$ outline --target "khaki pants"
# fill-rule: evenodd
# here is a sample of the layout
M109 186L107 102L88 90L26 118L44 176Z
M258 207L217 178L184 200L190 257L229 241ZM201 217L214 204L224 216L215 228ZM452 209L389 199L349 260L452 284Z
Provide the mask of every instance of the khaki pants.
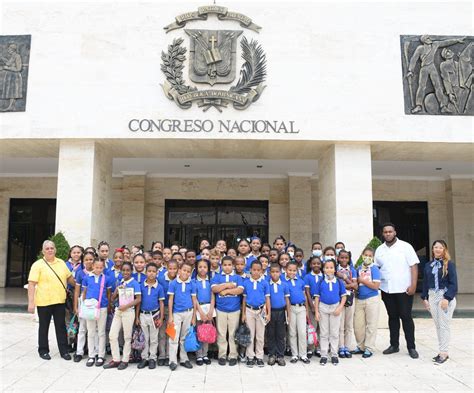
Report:
M307 348L306 325L306 307L304 306L291 305L291 315L289 329L290 346L291 348L292 356L305 357L307 356Z
M88 357L92 358L98 355L98 357L105 358L106 334L107 308L108 307L100 308L100 316L98 320L87 320L87 328L88 350ZM98 345L96 345L96 332L98 335Z
M355 301L354 328L355 336L358 348L362 350L369 350L370 352L374 352L376 339L379 315L379 296L374 296L369 298L361 300L356 298Z
M158 337L158 359L165 359L169 358L169 354L168 337L166 333L166 330L168 318L168 306L165 306L164 311L164 318L163 323L159 330Z
M253 310L247 307L246 310L246 322L250 330L251 336L251 343L247 346L246 351L246 355L249 360L255 358L263 360L264 354L265 327L265 324L263 320L260 315L261 311L259 310Z
M234 340L234 336L239 324L240 314L240 310L233 312L229 313L217 310L216 314L216 318L218 335L217 341L219 354L218 355L219 358L226 358L227 350L227 346L229 346L229 359L237 359L238 353L236 344ZM229 341L227 341L227 332L229 336Z
M331 356L337 356L341 315L335 316L333 314L334 310L339 306L339 303L328 305L324 303L320 302L319 304L320 322L319 324L320 328L320 335L321 357L328 357L329 345L331 350Z
M180 361L183 362L187 361L188 359L187 353L184 347L185 338L188 333L189 328L192 320L193 311L184 311L186 312L173 313L173 318L176 331L176 335L174 341L169 337L169 355L170 363L177 363L178 343L180 346Z
M119 336L121 329L123 329L124 342L122 358L122 362L128 363L130 357L132 333L135 317L135 308L129 308L123 312L116 308L115 312L110 330L109 337L113 361L118 362L120 361Z
M155 362L157 358L158 338L158 330L155 326L152 314L148 313L140 313L140 324L144 334L145 338L145 346L141 354L142 359L147 360L155 360Z
M340 326L339 337L339 348L345 347L350 351L355 350L354 343L354 313L355 307L351 306L349 307L343 307L341 314Z

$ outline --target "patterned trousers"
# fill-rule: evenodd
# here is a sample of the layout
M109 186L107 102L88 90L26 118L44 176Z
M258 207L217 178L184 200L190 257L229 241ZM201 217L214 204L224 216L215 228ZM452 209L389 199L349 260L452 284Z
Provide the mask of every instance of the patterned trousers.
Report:
M450 300L447 310L443 310L440 306L440 302L444 299L444 291L435 291L431 289L429 291L429 296L430 312L435 323L439 346L439 351L447 353L449 348L450 334L450 322L452 318L454 310L456 306L456 299Z

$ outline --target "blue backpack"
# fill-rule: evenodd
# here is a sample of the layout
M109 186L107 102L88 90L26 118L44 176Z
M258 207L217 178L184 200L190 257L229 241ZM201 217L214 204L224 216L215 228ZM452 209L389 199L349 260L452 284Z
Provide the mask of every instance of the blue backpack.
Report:
M200 349L201 345L198 340L195 328L194 326L190 326L188 333L185 338L184 345L186 352L195 352Z

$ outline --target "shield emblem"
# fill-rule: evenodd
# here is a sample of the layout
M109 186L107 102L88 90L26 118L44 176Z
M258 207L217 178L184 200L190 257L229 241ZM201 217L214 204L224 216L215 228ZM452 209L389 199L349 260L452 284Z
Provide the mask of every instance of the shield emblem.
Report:
M230 83L235 79L237 38L242 34L242 31L236 30L192 30L188 29L184 31L190 36L190 55L189 76L192 81L196 83L206 83L212 85L218 83L225 84Z

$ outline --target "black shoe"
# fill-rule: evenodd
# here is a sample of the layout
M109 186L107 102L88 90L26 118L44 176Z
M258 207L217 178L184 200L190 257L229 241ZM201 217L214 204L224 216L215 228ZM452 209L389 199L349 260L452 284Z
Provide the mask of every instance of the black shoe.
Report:
M104 365L105 361L105 359L101 357L98 357L95 362L95 365L98 367L100 367Z
M339 362L338 357L334 356L332 357L331 358L331 363L336 366L337 364L338 366Z
M196 361L196 365L198 366L202 366L204 363L203 358L197 358Z
M256 365L259 367L264 367L264 363L262 359L257 359L256 361Z
M155 369L156 367L156 361L152 359L148 361L148 368L151 369Z
M76 355L78 354L74 355L73 360L73 361L77 363L78 362L80 362L83 358L83 356L81 355Z
M251 368L255 365L255 361L252 359L248 359L246 363L246 366L250 368Z
M362 357L363 358L370 358L373 354L372 352L367 349L366 349L363 354Z
M397 347L390 345L388 348L383 351L383 354L386 355L395 353L399 352L399 347Z
M286 356L290 356L292 355L291 350L292 349L287 348L285 351L284 355Z
M160 366L160 367L165 365L165 359L158 359L157 365Z
M415 350L417 349L411 348L413 349L408 349L409 356L413 359L418 359L419 357L419 355L417 351Z
M299 359L298 358L297 356L293 356L290 361L290 363L297 363Z
M321 357L320 361L320 365L325 366L327 363L327 358L325 357Z
M120 362L110 361L110 362L104 365L103 366L104 369L106 369L119 368L117 367L121 364ZM97 367L97 362L96 365Z
M433 363L436 365L440 365L446 362L449 358L449 356L447 356L444 358L440 356L439 356L437 360Z
M164 362L164 366L169 366L170 365L169 358L165 358Z
M88 358L87 363L86 361L86 366L88 367L92 367L95 363L95 358Z
M204 358L203 356L203 360L204 364L209 365L211 364L211 359L209 357L205 356Z
M125 370L128 366L128 362L123 362L124 361L120 362L120 363L117 368L119 370Z
M315 351L314 355L319 358L321 358L321 354L320 350L315 350Z
M219 358L218 360L218 364L222 366L225 366L226 364L226 359L224 358Z
M169 364L169 367L171 370L172 371L176 370L177 366L177 364L173 362Z
M73 345L71 345L70 347L69 345L68 352L70 353L74 353L76 351Z
M358 347L353 351L351 351L351 354L356 355L361 355L365 352Z
M279 357L278 359L277 357L277 364L280 366L286 366L286 363L283 357Z
M149 363L148 364L148 360L142 360L137 366L138 369L142 369L146 367Z
M348 351L345 351L345 357L348 358L352 358L352 353Z
M63 353L65 354L61 354L61 358L68 361L72 359L70 354L68 353Z
M51 355L50 357L49 353L42 353L44 354L39 354L40 357L44 360L51 360Z
M268 364L269 366L273 366L276 362L276 358L274 356L270 356L268 359L267 365Z
M229 366L233 366L237 365L237 359L235 358L233 358L229 360Z
M186 362L181 362L180 365L188 369L192 369L193 367L189 360L184 361Z
M106 353L107 355L111 355L112 353L111 354L111 349L109 345L107 345L106 348Z
M440 356L438 353L436 356L432 358L433 362L436 362L440 357Z
M307 354L307 358L311 359L313 355L313 352L312 351L308 351Z
M303 357L299 359L303 362L303 363L308 364L310 363L310 359L307 358L307 357Z

